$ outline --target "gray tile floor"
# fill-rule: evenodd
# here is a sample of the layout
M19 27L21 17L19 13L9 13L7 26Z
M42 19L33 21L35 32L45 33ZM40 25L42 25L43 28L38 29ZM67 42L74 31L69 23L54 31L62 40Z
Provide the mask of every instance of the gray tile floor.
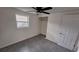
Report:
M58 45L53 42L50 41L44 38L46 37L42 35L38 35L29 39L27 39L18 43L8 46L4 48L0 49L0 52L70 52L70 50L64 48Z

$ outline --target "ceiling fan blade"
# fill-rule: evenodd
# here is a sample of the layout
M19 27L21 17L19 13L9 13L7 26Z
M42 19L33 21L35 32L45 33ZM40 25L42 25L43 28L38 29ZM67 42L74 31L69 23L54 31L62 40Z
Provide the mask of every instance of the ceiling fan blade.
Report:
M45 8L41 9L43 10L49 10L53 8L51 7L47 7Z
M42 13L49 14L51 13L46 12L42 12Z
M35 7L31 7L36 10L38 9Z

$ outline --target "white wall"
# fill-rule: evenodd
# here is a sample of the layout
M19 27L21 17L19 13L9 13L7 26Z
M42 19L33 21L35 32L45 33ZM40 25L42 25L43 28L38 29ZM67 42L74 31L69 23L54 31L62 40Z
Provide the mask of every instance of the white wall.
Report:
M62 46L71 50L73 49L74 45L78 35L79 31L79 16L78 12L76 16L76 13L72 13L74 12L70 13L67 13L69 14L63 13L55 13L50 15L48 19L47 33L46 37L47 35L46 39L47 37L47 39L52 41ZM63 34L60 34L61 33Z
M78 47L77 52L79 52L79 43L78 41L78 45L77 49Z
M47 31L47 27L48 17L41 17L39 18L40 20L40 33L46 35Z
M28 38L32 37L39 34L40 32L39 27L40 29L39 25L39 21L37 15L25 13L16 9L12 8L0 8L0 48L4 47L11 44L16 43L16 42L21 41ZM16 17L15 16L16 14L29 16L29 27L27 28L23 28L17 29L16 22Z
M56 42L56 41L54 37L55 36L56 36L58 32L59 34L60 27L59 27L61 24L61 14L59 13L53 13L55 14L50 14L49 18L48 16L48 20L47 31L46 38L52 41Z

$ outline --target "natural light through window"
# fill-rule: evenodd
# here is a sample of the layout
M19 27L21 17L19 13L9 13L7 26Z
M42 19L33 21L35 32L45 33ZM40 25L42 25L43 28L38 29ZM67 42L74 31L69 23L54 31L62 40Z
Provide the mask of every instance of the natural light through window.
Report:
M17 28L20 28L29 27L29 16L24 16L16 14L16 18Z

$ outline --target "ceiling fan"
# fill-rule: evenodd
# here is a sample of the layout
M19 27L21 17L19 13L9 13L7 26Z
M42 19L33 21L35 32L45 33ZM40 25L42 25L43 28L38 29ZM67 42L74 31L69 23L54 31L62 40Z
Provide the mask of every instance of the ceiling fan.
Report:
M50 10L53 8L51 7L31 7L35 10L36 10L37 15L39 13L50 14L50 13L45 11Z

